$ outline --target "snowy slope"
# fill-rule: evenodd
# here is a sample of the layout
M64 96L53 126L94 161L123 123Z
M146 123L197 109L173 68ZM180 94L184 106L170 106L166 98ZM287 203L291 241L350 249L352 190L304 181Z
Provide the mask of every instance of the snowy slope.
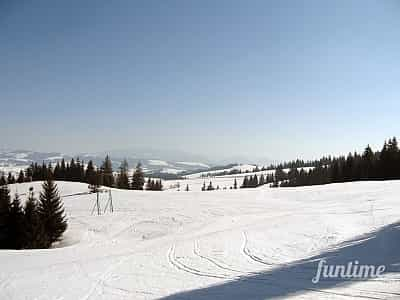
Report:
M87 191L86 184L59 182L69 222L69 227L59 248L44 250L0 251L0 299L156 299L165 297L169 299L268 299L275 298L306 299L400 299L400 253L400 233L395 224L400 218L400 181L363 182L310 187L278 189L264 188L207 192L145 192L112 190L115 212L92 217L91 212L95 195L72 195ZM375 263L379 257L392 272L377 280L350 282L330 281L315 285L310 282L316 271L315 259L327 256L340 262L356 258L365 263ZM30 184L12 185L13 192L17 188L21 194ZM107 197L103 193L100 206L104 207ZM39 184L34 182L36 192L40 190Z

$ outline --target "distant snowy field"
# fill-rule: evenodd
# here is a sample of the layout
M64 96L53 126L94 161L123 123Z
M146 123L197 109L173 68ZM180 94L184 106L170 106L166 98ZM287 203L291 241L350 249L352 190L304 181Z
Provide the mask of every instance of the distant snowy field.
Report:
M56 248L46 250L0 251L0 299L253 299L289 298L294 299L400 299L400 232L397 223L400 219L400 181L346 183L312 187L271 189L265 186L255 189L200 192L203 179L192 179L180 182L182 191L187 183L192 187L190 192L178 192L172 189L167 192L133 191L112 190L115 213L107 212L100 216L90 215L96 195L86 194L87 184L58 182L60 193L63 197L69 225L63 241ZM340 264L356 259L365 264L384 263L390 271L382 278L367 281L347 282L333 280L314 285L310 281L316 272L316 260L323 257ZM32 184L36 192L40 191L40 183L11 185L12 192L25 193ZM218 185L232 186L233 178L217 178ZM107 200L107 194L102 194L100 198L103 209Z

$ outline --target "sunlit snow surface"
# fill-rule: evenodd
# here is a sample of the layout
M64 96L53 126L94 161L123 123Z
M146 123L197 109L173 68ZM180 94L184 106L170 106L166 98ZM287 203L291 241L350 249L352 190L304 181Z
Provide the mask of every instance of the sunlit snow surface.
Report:
M322 186L280 189L271 189L266 186L255 189L202 192L198 189L204 181L197 178L196 188L189 192L171 190L162 192L112 190L114 213L107 212L99 216L91 214L95 198L94 194L84 194L87 190L87 184L58 182L60 192L63 197L69 225L63 241L52 250L0 251L0 299L158 299L272 299L276 298L305 299L400 299L400 231L396 223L400 218L400 181L347 183ZM337 264L357 259L363 264L385 263L389 271L383 278L365 281L323 281L316 286L310 282L315 273L317 260L326 257ZM39 192L40 183L12 185L12 190L24 194L32 184ZM101 210L105 207L108 196L105 192L100 198ZM222 180L231 185L232 178L216 179L215 184L225 185ZM181 187L186 186L185 181L180 181Z

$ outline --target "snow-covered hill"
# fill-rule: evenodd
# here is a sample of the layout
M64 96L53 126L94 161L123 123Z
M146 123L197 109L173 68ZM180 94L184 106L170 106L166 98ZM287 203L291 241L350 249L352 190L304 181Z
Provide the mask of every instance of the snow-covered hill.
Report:
M309 187L272 189L266 187L242 190L222 190L210 192L163 192L112 190L115 213L106 212L100 216L90 214L96 197L92 194L81 194L87 190L86 184L58 182L68 217L69 227L61 244L56 249L16 251L0 251L0 299L222 299L353 299L399 299L400 241L399 221L400 217L400 181L381 182L362 182ZM310 280L316 273L318 261L325 257L330 263L341 264L356 260L363 264L385 264L388 271L382 278L367 281L327 280L315 285ZM40 183L12 185L12 190L22 193L32 185L39 191ZM108 199L106 193L100 196L102 209Z

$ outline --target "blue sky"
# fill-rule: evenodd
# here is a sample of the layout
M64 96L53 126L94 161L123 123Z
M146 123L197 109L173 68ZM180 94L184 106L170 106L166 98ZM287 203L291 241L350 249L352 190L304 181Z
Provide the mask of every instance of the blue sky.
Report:
M331 153L346 153L351 150L361 150L368 143L380 148L384 139L400 133L400 3L395 1L129 1L0 1L0 97L2 126L0 132L3 147L72 153L134 148L176 149L218 158L241 155L249 157L268 157L273 159L312 158Z

